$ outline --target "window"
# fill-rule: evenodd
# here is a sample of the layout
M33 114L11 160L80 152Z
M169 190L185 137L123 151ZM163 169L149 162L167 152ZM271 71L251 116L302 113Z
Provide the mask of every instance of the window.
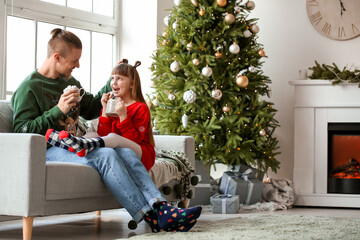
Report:
M0 19L0 32L4 37L0 39L0 55L4 57L0 61L0 82L0 99L10 99L13 93L19 85L32 71L40 66L46 58L47 54L47 43L50 37L51 30L55 28L60 28L68 30L74 33L81 39L83 46L82 56L80 60L80 68L74 70L73 75L82 85L89 92L95 93L102 88L110 76L111 70L116 60L117 53L119 50L114 43L116 39L118 26L117 12L119 1L109 0L13 0L0 3L0 16L4 13L5 19Z

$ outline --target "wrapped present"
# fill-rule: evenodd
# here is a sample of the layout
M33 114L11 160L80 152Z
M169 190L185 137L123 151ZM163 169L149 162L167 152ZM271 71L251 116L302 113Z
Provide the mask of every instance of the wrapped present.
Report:
M234 172L243 173L247 171L248 171L247 174L248 178L256 178L257 170L254 168L244 164L238 164L240 165L229 166L227 170L230 171ZM251 169L251 172L247 170L250 169Z
M217 194L211 197L211 201L213 212L214 213L230 214L234 214L238 212L239 208L239 196L226 194Z
M262 194L264 186L263 182L259 180L251 175L252 169L250 168L241 173L228 171L224 172L224 173L221 179L220 189L220 193L234 195L239 195L240 203L241 204L249 205L257 203L262 201Z

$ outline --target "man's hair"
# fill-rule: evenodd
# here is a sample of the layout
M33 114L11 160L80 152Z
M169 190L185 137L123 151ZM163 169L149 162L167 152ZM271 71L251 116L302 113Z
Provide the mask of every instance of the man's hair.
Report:
M82 44L80 39L73 33L69 31L63 30L59 28L56 28L51 31L51 37L49 41L48 42L47 57L49 57L53 54L57 52L58 53L63 57L65 57L71 52L72 48L82 49Z

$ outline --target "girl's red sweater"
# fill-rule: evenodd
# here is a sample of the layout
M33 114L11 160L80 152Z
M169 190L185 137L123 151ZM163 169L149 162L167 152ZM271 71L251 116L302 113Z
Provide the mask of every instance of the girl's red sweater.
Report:
M155 160L155 152L154 147L150 144L149 135L149 129L150 113L148 108L146 104L139 102L135 102L127 107L127 118L121 122L120 121L119 117L104 117L100 115L98 128L97 133L101 136L105 136L111 133L115 133L133 141L140 145L142 152L142 157L141 161L147 170L149 171L154 164Z

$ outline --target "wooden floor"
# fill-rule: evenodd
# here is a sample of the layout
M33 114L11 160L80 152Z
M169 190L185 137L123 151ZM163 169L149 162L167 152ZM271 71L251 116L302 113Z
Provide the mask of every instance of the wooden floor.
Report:
M96 216L95 212L80 214L66 215L37 218L34 219L33 240L62 240L66 239L77 240L104 240L120 238L124 238L151 232L146 223L141 222L136 230L129 230L127 226L128 222L131 218L129 214L123 209L114 210L102 211L101 216ZM360 218L360 209L312 208L306 208L298 207L286 210L280 210L273 212L252 213L246 212L238 214L212 214L208 206L205 206L202 214L197 224L205 224L219 220L253 214L292 214L312 216L329 216L352 217ZM22 235L22 224L21 219L10 217L0 216L0 239L21 239Z

